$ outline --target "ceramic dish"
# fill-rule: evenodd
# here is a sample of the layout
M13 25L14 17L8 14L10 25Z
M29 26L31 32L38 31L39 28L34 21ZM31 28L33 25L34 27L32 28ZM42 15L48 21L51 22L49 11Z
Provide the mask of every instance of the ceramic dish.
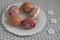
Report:
M8 16L6 12L7 12L7 11L12 5L16 5L16 6L20 7L22 3L18 3L10 5L3 13L2 16L2 23L5 28L10 32L17 35L22 36L26 36L34 34L42 30L44 27L46 23L46 16L45 12L41 10L41 11L38 23L37 23L36 27L30 30L26 30L19 28L13 27L8 24L7 24L6 20ZM22 14L24 13L19 13L22 18L23 18L27 17ZM39 7L35 5L37 7L40 9Z

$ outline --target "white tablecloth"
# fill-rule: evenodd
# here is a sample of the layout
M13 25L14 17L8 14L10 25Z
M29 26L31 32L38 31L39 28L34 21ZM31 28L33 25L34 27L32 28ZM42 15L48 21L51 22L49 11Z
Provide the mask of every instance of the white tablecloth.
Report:
M60 0L0 0L0 40L60 40ZM18 36L13 34L9 32L2 26L1 21L1 17L4 10L10 5L16 3L23 2L27 2L25 1L29 1L39 6L40 6L41 9L45 11L47 18L47 22L45 26L42 31L39 32L31 36L27 36L29 37L26 36L24 37L22 36ZM47 30L51 29L49 28L53 28L55 31L56 32L52 35L49 35L47 32ZM56 24L51 24L49 20L52 18L54 18L58 21L57 22ZM53 10L54 14L54 15L49 16L48 13L48 11L52 10Z

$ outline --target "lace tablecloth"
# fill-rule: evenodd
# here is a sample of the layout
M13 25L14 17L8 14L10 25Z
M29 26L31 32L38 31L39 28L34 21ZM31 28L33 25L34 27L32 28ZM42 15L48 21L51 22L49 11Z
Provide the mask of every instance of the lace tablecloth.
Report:
M0 0L0 40L60 40L60 0ZM27 1L33 2L32 3L37 5L40 6L41 9L45 11L47 18L47 22L44 28L42 28L44 29L39 32L31 36L20 36L14 35L6 30L2 25L1 22L1 17L4 10L10 5L16 3L22 2L26 2ZM54 29L55 33L53 34L48 34L47 31L48 30L51 28ZM50 23L50 21L49 20L53 18L55 18L57 21L58 22L54 24ZM49 10L53 10L54 14L50 16L48 15L48 11L51 11Z

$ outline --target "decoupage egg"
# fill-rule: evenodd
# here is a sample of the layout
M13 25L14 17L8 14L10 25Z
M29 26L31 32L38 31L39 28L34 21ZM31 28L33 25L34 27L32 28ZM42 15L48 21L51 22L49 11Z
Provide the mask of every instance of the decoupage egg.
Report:
M31 12L30 17L34 19L38 19L40 15L41 10L37 8L33 8L35 9Z
M22 4L21 9L26 13L30 12L35 8L33 4L30 2L26 2Z
M8 22L9 24L16 27L20 25L21 23L21 18L17 15L11 15L10 17L9 15Z
M9 15L15 14L19 13L19 7L18 7L14 5L15 6L11 6L8 11Z
M24 19L21 24L22 24L22 28L23 27L26 29L31 29L35 27L36 25L36 24L35 20L31 19Z

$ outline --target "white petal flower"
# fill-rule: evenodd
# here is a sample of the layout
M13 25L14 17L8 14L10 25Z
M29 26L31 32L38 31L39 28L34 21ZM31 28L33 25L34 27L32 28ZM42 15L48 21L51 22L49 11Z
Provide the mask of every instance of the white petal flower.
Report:
M54 30L50 28L48 31L49 34L54 34L56 32Z
M57 20L55 18L51 18L53 19L50 19L51 23L57 23Z
M49 11L48 12L49 15L53 15L55 13L52 11L53 10Z

